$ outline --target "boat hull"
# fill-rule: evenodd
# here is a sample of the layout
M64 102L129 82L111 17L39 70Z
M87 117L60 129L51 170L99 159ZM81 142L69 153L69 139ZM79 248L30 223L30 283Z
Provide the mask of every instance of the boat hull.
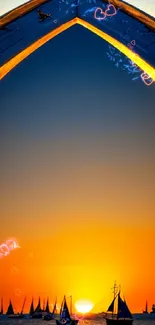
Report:
M32 318L37 319L43 318L42 317L42 313L37 313L39 314L32 314Z
M24 318L24 315L22 315L18 314L20 315L16 314L14 315L8 315L8 318L14 318L12 319L17 318Z
M106 318L106 321L107 325L132 325L133 321L133 319L110 319Z
M56 320L56 324L59 325L77 325L78 324L78 320L72 320L74 319L70 320L69 320L65 322L59 321L61 320Z

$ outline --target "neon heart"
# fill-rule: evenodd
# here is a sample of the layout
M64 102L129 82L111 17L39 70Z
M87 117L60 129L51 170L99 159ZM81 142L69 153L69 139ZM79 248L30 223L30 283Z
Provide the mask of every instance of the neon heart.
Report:
M98 20L104 20L106 18L106 14L105 13L102 9L103 8L97 8L94 13L94 18ZM98 14L98 18L97 16Z
M150 86L154 81L152 79L147 73L143 72L141 75L141 78L145 84L145 85ZM148 81L149 82L146 81L147 79Z
M105 12L105 15L108 16L114 16L117 12L117 11L114 5L113 4L109 4Z
M134 40L132 40L131 43L134 47L136 45L136 41Z
M0 254L4 256L7 256L9 253L9 249L7 245L5 244L1 244L0 247Z
M20 248L20 247L16 241L17 240L11 239L7 240L4 244L3 242L0 246L0 257L7 256L10 252L12 250L16 248Z

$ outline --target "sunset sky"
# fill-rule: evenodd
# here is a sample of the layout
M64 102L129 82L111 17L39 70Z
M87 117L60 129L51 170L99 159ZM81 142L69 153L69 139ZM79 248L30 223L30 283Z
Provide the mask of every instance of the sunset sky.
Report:
M122 286L122 293L125 297L132 312L141 311L145 306L146 298L149 303L149 309L155 301L155 262L154 258L155 246L154 236L155 232L155 202L154 198L155 170L155 156L154 152L155 140L155 86L147 87L141 80L135 81L126 72L116 68L113 62L109 61L107 54L108 46L106 42L82 27L75 26L58 36L34 53L19 65L2 80L0 86L0 195L1 199L0 206L0 243L14 236L21 247L0 259L0 295L4 297L5 309L11 296L16 310L20 310L25 294L27 298L27 309L33 295L36 303L39 295L43 298L49 296L52 304L57 296L59 303L64 295L73 295L74 301L84 298L93 300L95 312L106 310L112 298L111 288L115 280Z

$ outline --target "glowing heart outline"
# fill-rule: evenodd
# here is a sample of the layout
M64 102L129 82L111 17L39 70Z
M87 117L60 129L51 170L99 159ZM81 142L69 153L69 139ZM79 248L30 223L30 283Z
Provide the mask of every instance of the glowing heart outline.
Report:
M117 11L114 5L113 4L109 4L105 12L105 15L111 17L109 16L113 16L116 15ZM108 11L112 10L109 8L113 8L114 12L109 14L108 15Z
M141 78L143 82L144 82L146 86L151 86L149 85L153 84L154 81L153 80L149 75L145 72L144 71L141 75ZM148 84L146 81L146 80L150 80L148 79L152 79Z
M6 243L2 243L0 246L0 254L3 256L7 256L10 252L10 251Z
M94 13L94 18L98 20L104 20L108 15L108 17L112 17L112 16L116 15L117 11L114 5L113 4L109 4L106 10L105 9L105 13L102 8L98 7L98 9L97 7ZM97 17L97 12L100 11L99 15L103 15L103 17ZM111 9L112 8L113 8L113 12L112 13L108 13Z
M98 20L104 20L106 18L106 14L105 13L102 9L103 8L98 7L98 9L97 7L94 13L94 18ZM96 14L99 10L100 11L100 15L104 15L104 17L97 17Z
M5 256L9 255L10 251L17 248L21 248L20 247L16 241L17 240L11 239L8 240L4 243L0 244L0 258L4 256Z
M132 40L131 43L131 45L135 46L136 44L136 40Z

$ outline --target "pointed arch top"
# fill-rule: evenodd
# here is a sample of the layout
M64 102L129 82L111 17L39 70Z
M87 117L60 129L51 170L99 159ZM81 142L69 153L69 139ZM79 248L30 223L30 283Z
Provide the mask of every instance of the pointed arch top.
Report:
M61 32L74 25L79 24L93 32L122 52L145 72L155 81L155 20L137 9L119 0L31 0L31 1L17 8L0 18L0 80L18 64L34 51ZM44 20L37 11L37 9L46 14L51 14ZM130 45L132 41L134 46L136 43L136 51Z

